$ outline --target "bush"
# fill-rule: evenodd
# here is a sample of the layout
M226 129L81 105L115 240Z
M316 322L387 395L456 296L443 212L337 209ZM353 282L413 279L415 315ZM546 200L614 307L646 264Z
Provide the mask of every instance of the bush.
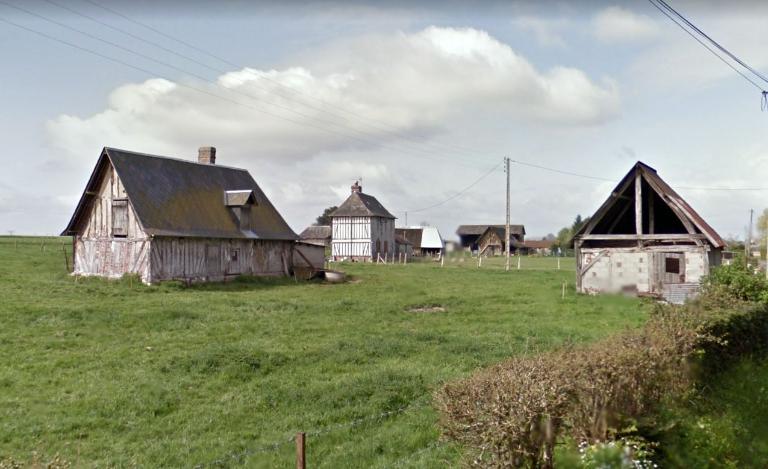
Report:
M486 467L552 467L554 450L557 440L567 434L578 441L590 444L613 439L625 428L652 409L667 395L678 394L690 387L691 380L688 371L688 359L700 338L696 332L700 319L683 308L659 308L640 331L631 331L587 347L573 347L529 357L516 357L464 380L446 385L435 395L445 434L468 447L472 456L470 464Z
M731 264L718 267L712 270L710 274L704 281L704 293L710 297L714 297L724 300L730 299L740 301L768 303L768 282L763 275L754 274L744 263L737 260Z

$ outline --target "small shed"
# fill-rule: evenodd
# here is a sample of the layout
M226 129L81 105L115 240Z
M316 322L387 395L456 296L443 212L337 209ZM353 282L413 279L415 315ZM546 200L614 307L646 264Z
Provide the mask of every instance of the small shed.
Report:
M528 240L524 241L520 247L520 251L525 254L532 255L547 256L552 254L552 247L554 244L554 240L546 239L540 240Z
M709 273L711 267L719 265L725 242L709 224L649 166L638 161L615 188L590 220L574 237L577 267L577 288L582 292L592 293L607 292L620 292L658 297L673 303L681 303L698 293L701 278Z
M332 224L331 255L334 260L348 259L358 261L376 261L379 256L383 258L395 256L395 217L373 196L363 193L362 186L356 181L351 187L351 195L331 214Z
M459 241L462 247L470 251L477 251L479 248L479 239L490 227L505 230L505 225L492 225L486 224L484 225L460 225L455 233L459 236ZM516 225L512 224L510 227L510 235L515 238L515 242L522 243L525 237L525 227L522 225ZM504 238L503 234L500 239Z
M215 164L216 150L212 147L200 147L197 162L134 152L107 147L103 149L72 217L62 234L73 236L74 274L117 278L127 274L137 274L145 284L168 280L201 281L222 280L239 275L288 275L291 270L295 242L298 238L247 171Z
M311 225L302 231L299 236L302 242L326 247L330 247L331 243L331 225Z

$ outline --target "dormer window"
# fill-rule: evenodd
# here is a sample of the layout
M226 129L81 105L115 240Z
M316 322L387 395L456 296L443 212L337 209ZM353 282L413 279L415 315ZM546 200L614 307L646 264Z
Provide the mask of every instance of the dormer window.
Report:
M112 199L112 237L127 237L128 233L128 199Z
M258 204L253 190L231 190L224 193L224 203L232 212L236 220L239 229L243 231L247 231L251 229L251 207Z

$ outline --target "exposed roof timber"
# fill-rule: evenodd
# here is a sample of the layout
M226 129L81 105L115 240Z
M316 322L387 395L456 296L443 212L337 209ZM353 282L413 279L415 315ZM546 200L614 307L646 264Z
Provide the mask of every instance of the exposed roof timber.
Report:
M698 240L707 239L705 234L694 233L694 234L622 234L597 234L581 235L579 239L586 240L669 240L673 241L686 240Z
M600 207L589 221L574 237L585 239L585 235L590 235L595 227L614 205L631 184L635 182L635 176L640 174L654 191L666 204L679 219L689 234L696 234L697 230L704 234L704 238L695 239L707 239L714 247L725 247L725 242L715 230L681 197L658 175L655 169L638 161L634 166L617 185L608 198Z

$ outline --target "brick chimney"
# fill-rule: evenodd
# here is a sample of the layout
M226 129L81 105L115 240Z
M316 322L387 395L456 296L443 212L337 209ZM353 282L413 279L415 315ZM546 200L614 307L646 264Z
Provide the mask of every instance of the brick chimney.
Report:
M351 187L352 194L353 193L362 193L362 187L363 186L359 185L359 181L356 181Z
M211 146L207 146L203 147L200 147L198 151L198 163L214 165L216 158L216 148Z

